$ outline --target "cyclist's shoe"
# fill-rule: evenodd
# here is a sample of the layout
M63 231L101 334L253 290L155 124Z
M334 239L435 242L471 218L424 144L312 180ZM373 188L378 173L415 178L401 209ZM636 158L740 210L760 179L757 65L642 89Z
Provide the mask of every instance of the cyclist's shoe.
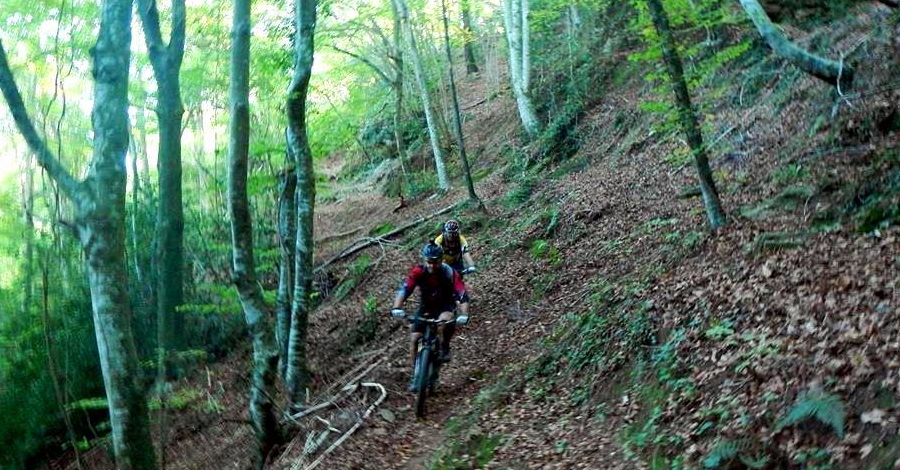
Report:
M442 345L439 357L440 362L449 362L451 359L451 354L449 346L446 346Z

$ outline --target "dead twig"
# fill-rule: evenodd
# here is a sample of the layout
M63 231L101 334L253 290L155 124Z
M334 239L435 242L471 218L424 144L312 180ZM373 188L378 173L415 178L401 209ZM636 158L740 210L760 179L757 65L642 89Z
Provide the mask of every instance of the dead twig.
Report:
M387 394L386 390L382 384L370 382L360 384L365 387L376 388L381 392L380 397L374 402L348 431L347 431L321 454L314 462L304 468L304 470L311 470L318 466L324 459L328 455L339 446L354 433L371 414L374 409L386 398ZM298 461L290 470L296 470L300 468L300 464Z

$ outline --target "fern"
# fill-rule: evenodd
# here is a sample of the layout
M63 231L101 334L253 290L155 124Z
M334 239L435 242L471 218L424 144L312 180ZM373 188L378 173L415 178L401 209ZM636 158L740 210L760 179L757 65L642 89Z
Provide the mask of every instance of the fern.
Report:
M769 463L769 456L765 454L754 455L750 453L753 447L752 442L744 439L732 440L725 439L717 442L704 458L703 463L704 467L709 469L726 468L737 459L746 467L750 469L762 469Z
M739 460L747 467L754 470L763 469L768 463L770 459L768 455L750 456L740 455Z
M722 440L717 443L703 459L703 464L706 469L714 469L722 467L726 464L734 459L738 454L740 446L738 442L727 440Z
M777 423L776 430L779 431L786 427L794 425L813 417L822 423L832 427L838 437L843 438L846 412L844 404L839 397L828 393L818 388L814 388L798 396L796 402L785 417Z

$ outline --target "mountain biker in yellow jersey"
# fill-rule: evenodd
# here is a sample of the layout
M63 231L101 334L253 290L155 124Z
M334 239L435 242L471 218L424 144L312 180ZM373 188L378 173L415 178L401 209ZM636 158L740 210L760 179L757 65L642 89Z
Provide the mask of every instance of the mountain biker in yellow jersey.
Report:
M460 232L460 224L455 220L449 220L444 224L442 233L435 238L434 243L440 246L444 252L443 261L454 269L462 274L472 273L476 271L475 263L470 255L466 238Z
M419 288L421 301L416 316L427 318L437 318L451 322L439 327L438 333L441 337L440 359L445 362L450 360L450 341L455 330L455 312L458 306L461 321L463 316L468 317L468 296L461 275L442 261L443 251L439 245L430 242L422 248L421 253L425 263L413 267L399 289L393 303L393 309L400 309L403 303L412 293L415 288ZM410 361L414 369L418 343L423 331L423 325L415 323L411 324ZM410 386L410 391L415 391L414 381Z

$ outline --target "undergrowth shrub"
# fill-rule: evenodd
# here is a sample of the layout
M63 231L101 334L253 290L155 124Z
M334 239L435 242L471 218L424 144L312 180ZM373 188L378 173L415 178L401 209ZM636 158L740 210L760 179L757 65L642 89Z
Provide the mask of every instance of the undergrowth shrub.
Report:
M778 420L776 427L776 431L805 422L813 417L819 422L830 427L838 437L843 438L846 413L843 401L835 395L826 392L820 388L813 388L798 395L795 403L790 409L785 416Z

